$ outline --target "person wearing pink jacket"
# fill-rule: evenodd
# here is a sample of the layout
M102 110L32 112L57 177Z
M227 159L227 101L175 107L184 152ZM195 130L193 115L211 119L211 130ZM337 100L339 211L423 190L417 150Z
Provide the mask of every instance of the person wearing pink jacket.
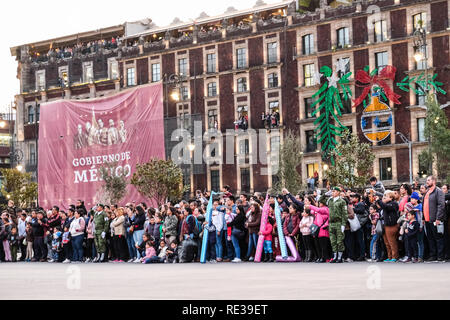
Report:
M313 244L313 238L311 234L311 230L310 228L313 223L315 218L310 209L304 209L304 211L302 214L302 219L300 222L299 226L305 248L306 256L304 262L312 262Z
M266 226L264 231L258 233L258 235L264 235L264 253L265 257L263 261L264 262L274 262L273 256L272 243L272 235L274 219L273 218L269 216L268 219Z
M310 209L315 218L313 223L321 228L318 235L314 239L315 244L319 254L320 258L315 261L318 263L324 263L329 259L328 254L329 230L328 231L329 221L329 209L326 205L327 201L327 197L324 195L319 198L319 207L311 205L305 206L305 209Z

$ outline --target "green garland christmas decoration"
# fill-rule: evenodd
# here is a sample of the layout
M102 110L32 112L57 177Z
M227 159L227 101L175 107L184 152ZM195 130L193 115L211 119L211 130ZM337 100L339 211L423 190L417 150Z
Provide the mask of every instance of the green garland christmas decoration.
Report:
M334 165L334 158L330 153L336 148L337 142L335 138L336 136L341 137L343 131L347 129L340 121L339 119L342 115L343 106L340 95L339 87L342 88L344 98L344 102L352 96L348 79L352 73L350 72L346 74L339 79L333 72L331 68L327 66L322 66L320 71L327 80L321 87L312 97L315 100L312 106L313 110L312 115L314 116L320 112L320 116L314 121L316 135L317 143L321 144L321 149L324 154L324 158L329 157L331 161L332 165ZM334 125L332 122L334 119Z
M436 81L438 74L430 75L427 76L428 79L426 79L423 71L419 76L415 77L411 77L407 76L399 83L397 83L398 88L406 92L413 91L419 95L426 95L426 91L430 91L433 87L436 93L440 93L445 95L447 93L440 87L444 84L442 82ZM418 89L415 85L419 85Z

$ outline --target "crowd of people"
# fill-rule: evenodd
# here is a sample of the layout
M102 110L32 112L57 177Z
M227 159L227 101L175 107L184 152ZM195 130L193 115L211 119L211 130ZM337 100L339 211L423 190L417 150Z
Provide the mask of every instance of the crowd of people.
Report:
M398 189L388 190L374 176L370 180L371 187L360 193L338 185L323 191L316 189L294 195L284 188L280 194L268 194L268 223L261 229L265 195L257 192L253 195L241 194L235 198L230 187L226 185L220 194L213 195L211 218L207 221L206 214L210 193L198 191L191 201L168 202L159 208L147 207L146 203L129 203L124 206L98 204L88 211L81 199L64 211L56 206L46 212L43 208L22 209L14 207L14 201L9 201L7 209L2 212L0 226L0 261L5 262L24 261L28 262L97 263L103 262L166 263L200 262L202 246L206 242L206 261L212 263L254 261L259 236L265 237L261 262L274 262L277 256L281 255L279 232L293 240L303 263L337 263L358 261L379 262L439 262L450 258L450 247L448 221L450 206L449 185L438 188L435 177L429 176L424 186L403 184ZM281 225L277 225L275 211L278 206L281 212ZM204 242L205 229L208 235Z
M46 54L41 54L37 52L30 53L31 59L32 61L37 62L47 61L49 58L54 57L58 59L71 58L77 52L83 55L98 52L100 48L105 48L103 49L109 50L118 48L118 44L119 40L117 37L113 37L110 39L103 39L96 41L91 41L84 43L79 42L74 46L69 46L59 47L53 48L52 46Z

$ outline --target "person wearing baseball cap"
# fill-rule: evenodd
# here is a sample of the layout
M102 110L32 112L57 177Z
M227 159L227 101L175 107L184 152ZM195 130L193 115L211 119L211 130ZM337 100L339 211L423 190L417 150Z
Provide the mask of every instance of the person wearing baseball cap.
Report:
M104 210L105 206L102 204L97 204L96 207L94 217L95 232L94 239L95 245L97 252L97 256L93 262L104 262L105 255L106 249L106 233L109 229L108 216Z
M330 237L333 253L333 257L329 263L342 263L342 255L345 248L344 245L344 232L348 214L347 209L347 204L344 199L340 197L341 192L341 188L335 186L332 190L332 197L327 201L327 205L329 209L330 217L329 229Z

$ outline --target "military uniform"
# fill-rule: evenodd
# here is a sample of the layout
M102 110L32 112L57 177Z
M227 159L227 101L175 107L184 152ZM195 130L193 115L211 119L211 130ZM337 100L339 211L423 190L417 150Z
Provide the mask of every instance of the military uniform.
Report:
M105 253L106 249L106 234L104 239L102 236L103 232L107 233L109 228L108 218L106 212L104 211L99 212L97 211L94 215L94 219L95 231L94 236L95 236L94 240L97 252L98 253Z
M347 221L348 216L347 209L347 203L343 199L339 197L336 201L332 198L329 199L327 205L329 209L330 217L329 230L332 249L334 253L340 252L344 252L344 234L341 229L341 226L345 226Z

